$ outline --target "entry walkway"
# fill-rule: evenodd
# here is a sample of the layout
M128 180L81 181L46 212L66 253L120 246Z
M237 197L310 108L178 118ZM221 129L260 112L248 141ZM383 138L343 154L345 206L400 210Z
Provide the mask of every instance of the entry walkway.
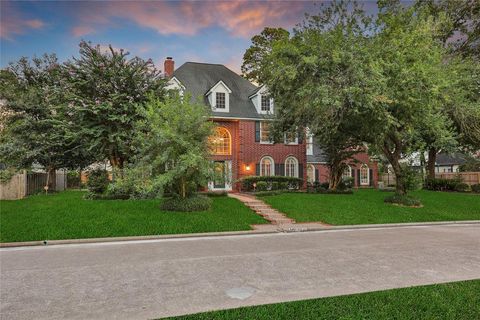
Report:
M317 230L320 228L325 228L329 226L320 222L302 223L298 223L293 219L287 217L287 216L273 208L261 200L252 195L243 193L229 193L228 195L233 198L237 199L267 220L271 222L271 224L251 225L255 230L272 231L270 230L285 231L300 231Z

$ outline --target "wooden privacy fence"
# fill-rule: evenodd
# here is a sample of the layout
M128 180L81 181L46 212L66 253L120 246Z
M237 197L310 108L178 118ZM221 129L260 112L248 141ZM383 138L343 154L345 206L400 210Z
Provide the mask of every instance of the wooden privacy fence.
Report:
M480 172L457 172L455 173L436 173L436 178L447 179L453 179L460 178L464 183L469 184L469 185L480 184Z
M28 173L25 170L23 173L19 173L14 175L8 183L0 183L0 200L8 200L21 199L29 195L44 191L44 187L47 179L47 173L36 172ZM66 187L66 173L62 171L58 171L50 176L50 190L57 191L63 191Z

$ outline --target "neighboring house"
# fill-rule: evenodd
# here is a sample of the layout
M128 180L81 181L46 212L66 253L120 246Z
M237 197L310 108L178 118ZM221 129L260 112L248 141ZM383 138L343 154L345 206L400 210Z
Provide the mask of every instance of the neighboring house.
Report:
M169 89L178 89L181 95L188 92L194 98L202 98L206 105L212 107L212 119L217 125L214 136L210 138L213 159L216 172L224 174L224 178L217 181L210 181L207 187L211 190L238 190L242 187L237 181L243 177L255 175L266 176L272 175L300 177L307 182L307 159L306 144L303 134L296 135L286 134L283 141L273 143L269 138L269 129L272 117L275 111L275 105L264 86L257 87L244 78L234 72L223 65L191 62L187 62L175 70L173 58L167 57L164 66L165 74L169 79ZM357 185L372 186L376 180L376 169L373 176L370 170L376 167L369 162L366 153L357 156L368 168L366 177L360 164L358 168L361 172L361 180ZM325 181L322 175L325 171L325 167L320 160L317 164L310 161L320 172L314 178L310 177L311 181Z
M353 156L354 159L347 164L343 177L354 177L354 187L368 187L377 186L378 176L378 163L370 158L367 153L359 153ZM307 137L306 149L307 159L307 181L312 182L317 181L322 183L324 182L328 182L329 174L329 170L326 164L325 155L315 142L312 136Z
M466 162L464 154L456 153L449 154L440 152L437 156L435 166L435 172L439 173L460 172L460 166Z

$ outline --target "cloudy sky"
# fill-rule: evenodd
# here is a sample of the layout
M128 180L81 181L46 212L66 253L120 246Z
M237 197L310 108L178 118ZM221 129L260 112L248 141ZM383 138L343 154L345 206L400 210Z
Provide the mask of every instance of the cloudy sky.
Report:
M305 12L316 13L321 1L247 1L241 0L219 1L43 1L2 1L0 3L0 34L1 68L22 56L30 57L53 52L57 54L62 61L78 55L78 44L82 39L106 46L110 44L116 48L122 48L145 59L151 58L162 70L165 56L173 56L177 67L186 61L192 61L225 64L233 70L239 72L243 54L250 44L250 38L261 31L265 26L291 28L303 19ZM364 6L368 13L374 13L376 6L374 1L364 1Z

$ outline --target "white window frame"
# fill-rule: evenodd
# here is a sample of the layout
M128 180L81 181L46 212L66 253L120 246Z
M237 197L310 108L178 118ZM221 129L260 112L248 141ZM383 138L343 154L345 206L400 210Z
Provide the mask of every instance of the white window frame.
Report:
M216 112L227 113L231 110L229 110L230 104L230 95L232 92L230 88L221 80L220 79L206 94L206 95L213 111ZM225 108L216 108L216 93L224 93L225 95Z
M298 145L298 133L296 133L296 137L294 141L292 142L287 142L287 133L284 133L284 144L287 145Z
M216 109L225 110L226 108L226 95L228 95L224 92L215 92L215 107ZM218 95L222 95L223 93L223 107L219 107L218 99Z
M263 134L263 129L262 129L264 124L267 123L270 125L271 125L271 123L267 121L260 121L260 144L271 144L275 143L271 140L265 141L267 140L262 140L263 135L262 132Z
M271 162L271 166L270 171L271 174L267 176L274 176L275 174L275 163L272 157L268 156L264 156L260 161L260 176L266 176L264 172L263 164L264 160L268 160Z
M307 182L312 183L314 183L316 179L315 174L315 170L316 172L315 166L311 164L308 164L307 167ZM309 170L310 168L312 172L312 176L309 176Z
M309 155L313 155L313 134L310 134L307 130L306 138L307 136L306 150L306 154Z
M268 113L270 113L272 108L272 100L269 96L265 94L261 94L260 97L260 108L261 112ZM263 105L264 99L268 101L268 110L264 110L263 107Z
M347 166L342 174L342 179L347 178L348 178L352 177L352 173L350 165L347 165ZM347 176L346 172L348 168L348 176Z
M298 177L299 171L299 164L298 159L293 156L290 156L285 159L285 176L292 177ZM291 160L295 161L294 162L293 175L289 175L286 173L289 173L289 167L287 163L288 162Z
M370 180L369 167L365 164L363 164L360 168L360 184L361 186L365 186L370 184ZM365 168L366 170L366 178L364 177L362 177L362 172Z

